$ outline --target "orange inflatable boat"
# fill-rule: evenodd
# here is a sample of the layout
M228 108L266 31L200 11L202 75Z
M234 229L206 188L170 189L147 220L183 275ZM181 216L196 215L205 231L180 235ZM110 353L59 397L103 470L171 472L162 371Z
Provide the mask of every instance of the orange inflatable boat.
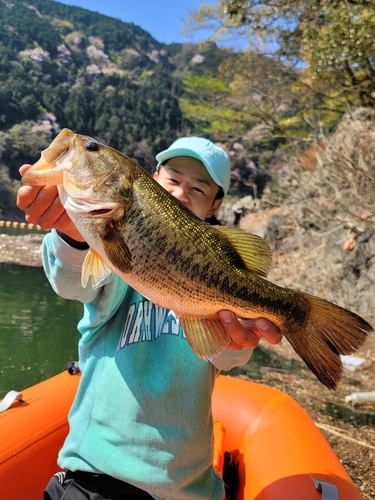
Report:
M215 466L224 476L225 481L231 489L227 497L233 500L364 500L324 437L307 414L292 398L270 387L225 376L218 376L213 397L213 411L215 423ZM42 500L44 488L50 477L57 471L56 458L68 429L67 414L81 377L64 372L22 392L22 401L15 401L10 408L0 414L0 484L1 498L5 500Z

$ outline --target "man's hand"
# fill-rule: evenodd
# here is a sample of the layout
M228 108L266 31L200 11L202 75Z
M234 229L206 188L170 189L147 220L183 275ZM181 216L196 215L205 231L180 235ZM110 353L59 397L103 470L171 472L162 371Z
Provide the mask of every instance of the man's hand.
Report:
M226 330L231 337L232 341L229 345L228 348L236 350L240 350L245 347L254 348L257 346L261 338L263 338L272 344L277 344L281 342L282 336L278 328L271 322L263 318L247 319L238 319L236 315L230 311L224 310L219 312L219 316Z
M58 229L77 241L84 241L84 240L74 225L61 204L56 186L47 185L45 186L23 186L19 189L17 197L17 206L25 212L25 220L31 223L40 225L42 229L47 230L53 228ZM20 169L21 176L26 172L30 165L23 165Z

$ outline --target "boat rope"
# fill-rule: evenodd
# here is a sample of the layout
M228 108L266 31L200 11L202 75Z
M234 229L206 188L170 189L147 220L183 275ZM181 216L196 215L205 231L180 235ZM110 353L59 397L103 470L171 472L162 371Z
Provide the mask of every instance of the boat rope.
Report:
M355 443L362 446L375 450L375 446L373 446L367 443L356 439L339 432L336 429L329 425L315 422L315 425L319 428L344 439Z
M6 394L4 398L0 403L0 413L5 411L12 406L13 403L17 400L22 402L23 401L22 397L22 393L18 392L14 390L11 390Z
M317 490L322 492L322 500L339 500L338 491L337 487L334 485L318 480L313 479L314 485Z

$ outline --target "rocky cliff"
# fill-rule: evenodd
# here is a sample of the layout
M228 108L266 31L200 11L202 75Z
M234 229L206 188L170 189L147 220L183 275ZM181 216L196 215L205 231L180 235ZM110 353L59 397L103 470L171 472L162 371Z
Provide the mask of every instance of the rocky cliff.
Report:
M375 207L374 203L375 177L375 110L359 109L352 114L346 115L334 135L322 146L316 148L314 169L308 171L302 170L296 163L294 178L280 185L278 191L265 193L261 200L253 200L249 197L232 204L226 204L220 212L221 223L232 224L236 221L241 228L264 237L273 249L274 257L269 279L281 285L302 290L320 296L357 312L371 321L375 316Z

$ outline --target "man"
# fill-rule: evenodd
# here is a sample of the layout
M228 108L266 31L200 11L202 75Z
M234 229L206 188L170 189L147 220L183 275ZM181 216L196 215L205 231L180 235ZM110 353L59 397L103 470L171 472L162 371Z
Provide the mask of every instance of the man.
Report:
M218 370L246 363L251 353L248 349L256 346L262 337L272 343L278 343L282 337L273 324L263 319L239 321L231 311L220 311L220 317L232 340L229 348L211 362L203 361L193 353L173 312L151 303L113 273L98 290L80 285L81 269L88 247L60 204L55 186L33 187L24 186L19 190L18 206L24 210L28 221L39 224L44 229L54 229L43 241L43 263L46 274L56 292L66 298L80 300L84 305L84 316L77 326L82 335L79 345L79 362L83 377L69 416L70 432L59 455L59 465L68 471L62 485L55 476L46 488L45 499L58 500L64 495L64 500L154 498L158 500L221 500L224 496L222 481L212 467L212 437L211 394ZM153 178L204 221L217 212L229 187L230 174L229 159L224 151L206 139L194 137L179 138L166 150L157 155L158 165ZM28 167L22 166L20 170L23 174Z

